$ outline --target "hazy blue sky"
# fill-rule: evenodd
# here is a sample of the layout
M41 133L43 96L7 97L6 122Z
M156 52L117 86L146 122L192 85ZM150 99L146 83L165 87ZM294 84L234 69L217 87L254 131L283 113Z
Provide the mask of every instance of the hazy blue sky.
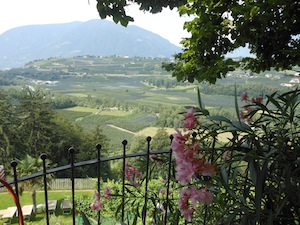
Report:
M87 21L91 19L100 19L100 18L96 9L96 0L0 0L0 34L12 28L26 25L41 24L63 23L77 21ZM152 14L139 11L137 6L129 6L128 11L135 19L135 23L130 23L153 32L167 39L174 44L179 45L180 40L188 35L183 29L183 24L186 18L181 18L175 10L164 9L162 13L152 15Z

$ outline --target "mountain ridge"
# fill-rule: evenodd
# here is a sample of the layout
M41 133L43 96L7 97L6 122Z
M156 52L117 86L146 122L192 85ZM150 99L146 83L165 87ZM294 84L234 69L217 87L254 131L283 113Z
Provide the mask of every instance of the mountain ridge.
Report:
M31 25L14 28L5 32L0 35L0 69L19 67L31 61L55 57L62 57L62 58L86 55L107 56L116 55L120 56L139 57L171 57L175 54L181 51L181 48L171 43L157 34L134 25L130 25L125 27L106 20L95 19L84 22L77 21L68 23L58 24L36 25Z

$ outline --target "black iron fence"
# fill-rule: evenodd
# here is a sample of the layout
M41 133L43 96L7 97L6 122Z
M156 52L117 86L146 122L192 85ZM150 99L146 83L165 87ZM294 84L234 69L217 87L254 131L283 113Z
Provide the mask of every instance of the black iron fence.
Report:
M125 170L125 163L128 158L141 157L145 157L145 172L144 199L144 205L142 213L142 223L146 225L146 219L148 196L147 196L149 184L149 171L150 157L153 155L157 156L160 155L166 155L168 160L168 167L166 177L167 177L166 184L166 192L165 199L166 207L169 204L170 182L172 163L172 150L162 150L150 151L150 147L151 137L147 137L147 151L142 153L128 154L126 152L127 146L127 142L125 139L122 143L123 147L123 154L118 156L108 157L101 157L101 144L96 144L97 158L86 161L75 162L75 157L76 151L73 147L69 148L70 164L54 168L47 169L46 163L47 155L43 154L39 157L42 159L43 167L43 171L42 171L22 177L18 177L17 168L18 164L17 161L12 161L11 165L13 172L13 179L7 182L9 185L14 186L15 193L18 199L19 197L19 183L41 177L43 178L44 193L46 221L46 224L49 225L50 213L48 202L48 188L47 177L58 172L68 170L70 172L72 200L71 204L72 216L72 224L76 225L76 215L75 192L75 182L76 178L74 176L76 168L93 165L97 167L97 190L100 194L101 178L101 164L107 162L118 160L122 160L123 171ZM125 173L123 172L121 181L122 183L122 188L121 221L125 221L125 181L126 183ZM164 215L164 224L168 224L167 217L168 211L168 207L165 208ZM101 216L99 210L97 220L98 224L101 224ZM4 188L4 185L0 183L0 188ZM170 138L172 141L172 136Z

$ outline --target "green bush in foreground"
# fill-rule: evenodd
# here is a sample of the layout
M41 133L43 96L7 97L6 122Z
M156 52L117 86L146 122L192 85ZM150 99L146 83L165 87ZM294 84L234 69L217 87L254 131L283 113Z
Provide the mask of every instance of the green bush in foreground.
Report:
M156 165L150 168L151 173L142 175L139 168L127 164L124 171L127 180L124 201L116 208L123 196L120 192L121 187L111 184L109 199L97 197L92 206L104 214L108 208L115 213L116 217L120 215L121 206L125 206L126 218L122 221L126 224L138 224L142 221L148 224L164 224L166 209L168 224L185 224L185 221L190 221L194 224L240 224L279 225L284 224L299 225L300 219L300 146L298 141L300 132L299 119L300 90L296 89L282 94L273 93L264 99L260 96L251 98L245 92L240 99L246 104L240 109L236 103L237 120L230 120L221 115L210 115L209 111L204 108L199 94L199 108L190 109L185 113L183 122L185 129L177 131L172 142L172 147L175 158L175 174L171 174L170 188L171 186L170 202L166 203L161 191L165 191L165 184L153 178L166 176L165 170L160 167L168 165L163 158L155 158ZM231 136L226 143L218 142L218 135L229 132ZM144 191L145 178L148 174L150 190ZM200 122L199 117L205 118ZM106 189L103 196L107 196ZM147 204L143 199L148 199ZM221 146L218 150L215 146Z

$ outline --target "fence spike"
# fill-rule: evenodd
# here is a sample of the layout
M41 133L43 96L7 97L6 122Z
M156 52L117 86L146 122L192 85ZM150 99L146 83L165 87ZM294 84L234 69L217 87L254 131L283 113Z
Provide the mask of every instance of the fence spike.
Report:
M71 164L71 176L72 192L72 213L73 225L77 224L76 223L75 216L75 189L74 172L74 168L75 170L74 163L74 159L75 159L74 155L75 153L75 149L72 147L70 147L68 151L69 151Z
M122 208L121 217L122 223L124 222L125 208L125 167L126 161L125 163L126 153L126 145L128 144L127 140L123 140L122 142L123 146L123 165L122 182Z
M48 202L48 198L47 185L46 168L46 160L47 156L44 152L43 154L41 154L40 158L42 159L43 163L43 174L44 188L45 204L46 210L45 208L46 214L46 224L49 225L49 219Z
M14 160L14 162L13 160L10 164L13 168L14 179L15 187L15 192L18 199L19 199L19 193L18 184L17 173L16 168L18 164L18 162Z
M97 190L100 195L100 183L101 173L100 169L101 165L101 146L102 148L101 144L97 144L96 146L97 152ZM97 213L97 217L98 217L97 219L98 225L101 224L100 215L101 214L100 209Z

